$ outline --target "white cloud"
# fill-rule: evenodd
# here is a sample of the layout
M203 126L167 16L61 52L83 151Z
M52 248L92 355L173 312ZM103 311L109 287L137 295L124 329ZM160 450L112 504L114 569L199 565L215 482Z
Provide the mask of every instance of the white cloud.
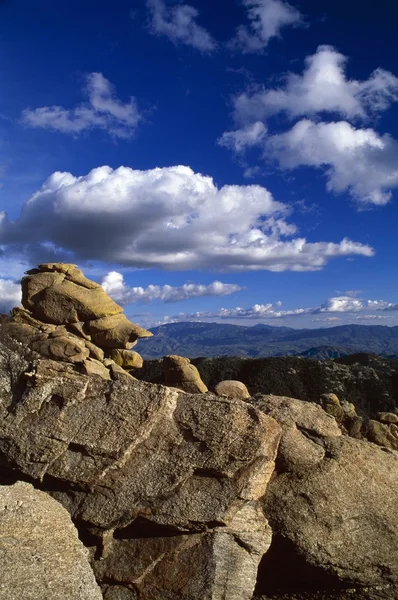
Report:
M317 311L318 312L332 313L339 312L356 312L364 310L364 305L362 301L358 299L354 298L350 296L340 296L338 297L333 297L327 300Z
M21 301L21 285L10 280L6 279L0 279L0 313L7 314L14 307L20 305Z
M356 317L355 316L355 320L360 321L365 321L384 320L388 320L396 318L392 316L378 315L361 315Z
M340 115L347 119L358 118L366 119L370 115L387 109L391 103L398 100L398 78L391 73L380 68L376 69L367 80L361 81L346 78L345 69L347 58L331 46L323 45L318 47L316 53L306 58L304 72L300 75L293 73L287 74L284 85L278 88L257 90L253 93L242 93L233 99L235 122L247 124L254 121L265 120L271 116L281 113L292 119L302 116L311 116L326 112Z
M127 138L133 136L141 117L135 98L131 97L127 104L118 99L111 83L100 73L86 74L84 92L89 100L73 109L66 109L60 106L47 106L34 109L26 108L22 114L22 119L25 124L31 127L48 129L76 136L83 131L98 128L107 131L112 137Z
M165 285L161 286L157 285L150 285L146 288L140 287L129 287L125 282L122 274L113 270L104 277L101 284L105 291L117 302L121 304L126 304L138 302L143 303L149 303L156 300L168 303L206 296L226 296L240 291L244 288L235 284L226 284L219 281L215 281L208 285L189 283L178 286Z
M175 44L184 44L195 48L202 52L210 52L216 50L217 44L210 34L204 28L197 24L196 20L199 15L199 11L190 5L184 4L179 4L167 7L163 0L147 0L147 6L150 12L151 22L150 28L153 33L158 35L162 35L168 38Z
M259 146L263 144L267 134L267 129L263 123L259 121L257 121L235 131L224 132L217 142L221 146L228 148L238 153L245 151L249 147ZM250 173L246 176L250 177Z
M302 166L326 167L327 190L337 192L349 191L353 198L364 203L384 205L391 199L391 189L398 187L398 142L388 135L379 136L373 129L357 129L345 121L326 123L317 123L303 118L288 132L270 136L266 143L266 155L275 157L283 169L292 169Z
M302 17L299 11L288 3L282 0L242 0L242 4L247 8L247 13L250 24L249 26L243 25L238 28L235 37L232 41L232 45L245 53L260 52L265 48L273 37L279 37L282 28L288 26L294 26L302 23Z
M207 269L218 271L268 270L275 271L293 270L300 271L320 270L330 259L351 255L374 256L372 247L345 238L337 243L324 241L309 243L302 237L295 237L296 227L285 220L290 209L282 203L275 201L268 190L258 185L241 186L229 184L218 189L212 178L194 172L187 166L169 167L140 171L125 167L115 169L105 166L93 170L85 176L75 177L70 173L54 172L25 204L18 219L12 223L3 212L0 216L0 248L9 255L26 256L33 262L49 259L69 262L95 260L132 267L160 268L172 270Z
M372 311L398 311L398 305L381 300L361 300L346 296L329 298L322 306L307 308L301 308L286 310L279 310L282 303L278 302L274 304L257 304L247 309L239 307L229 309L223 308L219 310L209 312L181 313L170 318L174 321L219 319L223 320L225 319L254 320L259 321L273 319L281 319L293 317L302 317L310 315L330 314L334 315L343 313L348 314L366 313ZM340 320L339 317L333 316L318 318L312 320L330 322ZM377 318L370 315L363 314L360 318Z

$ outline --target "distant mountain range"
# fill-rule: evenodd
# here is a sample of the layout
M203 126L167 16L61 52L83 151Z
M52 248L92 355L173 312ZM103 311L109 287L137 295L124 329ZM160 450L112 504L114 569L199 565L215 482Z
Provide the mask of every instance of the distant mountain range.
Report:
M157 358L169 354L177 354L192 358L196 357L235 356L249 357L290 356L299 356L318 359L337 358L355 353L363 352L392 357L398 356L398 327L354 325L344 325L331 328L299 330L287 327L276 327L262 324L249 327L226 324L197 322L182 322L151 328L154 337L140 342L138 350L144 358Z

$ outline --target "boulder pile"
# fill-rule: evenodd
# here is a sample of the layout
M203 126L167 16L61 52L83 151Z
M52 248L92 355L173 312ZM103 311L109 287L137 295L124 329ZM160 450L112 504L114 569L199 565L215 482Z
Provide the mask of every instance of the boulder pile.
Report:
M143 364L141 356L131 350L140 338L151 337L152 333L130 322L123 313L123 309L110 298L99 284L86 278L75 265L59 263L47 263L27 272L27 276L22 279L22 308L15 308L4 328L7 333L42 356L55 360L70 362L80 367L82 373L98 375L105 379L116 379L128 376Z
M130 348L150 333L129 322L120 307L73 265L47 264L29 272L23 280L23 305L0 324L0 556L0 600L30 599L191 600L398 600L398 457L390 438L398 428L398 416L384 412L364 425L353 405L330 393L321 396L317 404L289 397L258 394L251 397L243 383L229 378L216 385L216 395L208 391L195 367L185 357L167 356L159 366L162 385L139 381L130 374L142 366L142 358ZM365 439L361 428L372 433L383 449Z

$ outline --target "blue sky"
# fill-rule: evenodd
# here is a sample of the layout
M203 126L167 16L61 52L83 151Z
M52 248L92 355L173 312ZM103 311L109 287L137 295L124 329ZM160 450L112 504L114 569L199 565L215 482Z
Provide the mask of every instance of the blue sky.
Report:
M49 0L6 0L0 3L0 210L0 294L2 311L18 302L18 278L35 263L55 260L76 263L91 277L99 281L135 321L148 325L169 320L207 320L245 324L266 323L299 327L323 327L347 322L398 325L396 228L398 221L398 77L396 25L398 10L390 1L382 0L375 5L313 0L189 0L185 3L168 0L71 1L55 5Z

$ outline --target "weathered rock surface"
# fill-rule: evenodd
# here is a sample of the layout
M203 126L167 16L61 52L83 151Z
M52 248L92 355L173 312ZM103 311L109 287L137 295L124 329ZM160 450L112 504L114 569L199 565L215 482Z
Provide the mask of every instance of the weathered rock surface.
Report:
M201 358L191 359L191 363L196 366L205 385L212 391L220 381L232 379L242 381L247 387L251 395L259 393L291 397L318 403L321 395L326 392L335 393L342 400L355 404L359 416L375 419L378 412L396 412L398 408L398 361L388 360L378 357L370 357L366 363L342 364L339 359L334 360L315 360L292 357L281 357L250 359L233 356L214 358ZM150 360L146 359L139 378L148 381L155 381L162 373L161 360Z
M306 591L257 596L253 597L253 600L398 600L398 587L386 585L388 586L379 586L376 588L336 588L332 590L327 590L304 592Z
M339 435L331 418L317 406L291 399L259 396L252 400L253 404L272 416L282 425L283 431L277 462L277 476L272 479L265 497L265 512L274 534L271 549L263 559L257 591L273 597L271 593L286 593L305 588L310 581L314 589L350 587L355 588L375 587L398 584L398 520L395 507L398 500L398 453L384 451L373 444Z
M379 412L377 415L378 420L383 423L392 423L397 424L398 422L398 414L393 413Z
M78 374L73 364L48 360L33 361L19 350L0 345L0 465L34 481L62 503L95 547L93 564L100 581L107 585L108 598L112 584L139 591L140 599L168 598L224 600L226 588L231 600L249 599L255 586L258 564L270 541L270 531L260 509L259 499L263 496L272 473L280 435L280 427L275 421L244 402L207 395L180 394L165 387L133 381L105 381L99 377ZM128 563L129 574L120 579L120 545L135 556L142 552L142 561ZM195 565L203 565L187 576L187 564ZM155 539L159 539L160 554L167 548L166 556L157 554ZM179 588L183 579L188 580L186 589ZM150 554L145 558L145 546Z
M227 397L236 398L243 400L250 398L250 395L247 389L246 385L239 381L233 380L226 380L221 382L215 387L215 391L216 395L223 397Z
M117 370L116 365L129 369L142 367L143 361L138 352L131 353L126 350L136 345L138 338L152 336L150 332L130 322L122 312L122 308L109 298L100 285L86 278L80 270L74 265L59 263L48 263L31 270L22 281L24 308L15 308L2 324L3 332L27 346L45 358L81 364L81 372L88 374L96 374L105 379L122 379L122 374ZM106 366L104 348L114 360L110 369Z
M140 355L136 352L129 350L116 349L114 350L110 350L107 354L116 364L122 367L127 369L136 368L142 368L143 364L143 361Z
M229 526L195 534L167 537L157 536L144 539L128 538L113 539L107 549L106 557L95 563L96 574L99 580L112 580L118 582L129 582L131 593L134 589L138 593L137 597L153 600L164 598L170 600L190 599L211 600L251 600L253 584L252 578L261 557L269 548L271 541L271 531L258 505L248 504L233 518ZM178 570L179 578L174 577L174 570Z
M22 280L22 303L25 308L31 310L35 317L46 322L57 324L71 323L96 319L109 315L121 314L123 309L112 300L105 292L100 285L85 278L82 272L74 265L58 263L39 265L38 269L32 269Z
M87 551L78 538L77 532L66 510L49 495L34 489L30 484L19 482L14 485L0 487L0 600L9 600L102 600L102 595L89 564Z
M367 427L367 438L372 442L381 446L394 450L398 451L398 428L395 424L391 423L382 423L378 421L373 420L369 420Z
M138 338L151 337L152 333L130 322L124 314L118 314L116 315L108 316L95 320L90 320L87 324L86 328L90 335L92 340L95 344L104 348L123 349L131 349L134 345Z
M178 388L189 393L206 393L208 390L203 382L197 369L194 365L190 364L190 360L184 357L173 355L163 357L163 381L166 386Z

